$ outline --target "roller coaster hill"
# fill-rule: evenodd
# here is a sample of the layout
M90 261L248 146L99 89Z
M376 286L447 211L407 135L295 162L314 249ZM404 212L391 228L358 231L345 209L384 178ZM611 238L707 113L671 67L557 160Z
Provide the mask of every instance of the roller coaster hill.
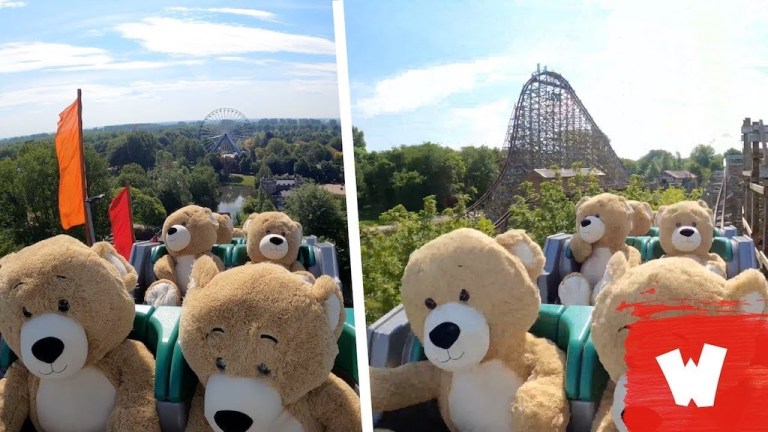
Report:
M467 210L469 215L483 214L495 221L495 227L500 233L508 230L509 208L518 187L532 170L553 165L570 166L576 162L605 172L607 185L614 190L621 190L628 182L627 171L594 121L567 81L560 74L538 70L524 86L509 123L504 146L506 158L501 173L482 197ZM762 164L764 155L768 154L765 137L768 130L762 123L746 119L742 127L744 155L728 157L723 171L713 175L706 192L706 200L715 213L715 236L711 251L721 256L727 264L727 277L731 278L748 268L768 268L765 249L768 244L768 201L766 197L768 170ZM565 276L580 269L570 250L571 233L554 233L546 239L543 249L546 258L545 271L537 280L542 302L537 322L529 331L535 335L553 340L567 356L565 390L571 406L571 417L568 430L574 432L590 431L593 419L608 378L595 350L590 333L592 306L562 306L557 295L559 284ZM411 329L401 304L368 327L369 362L372 367L389 368L426 359L423 348ZM447 431L435 401L413 407L374 415L376 427L394 430L418 430ZM628 237L625 243L638 249L644 262L660 258L664 253L658 238L658 228L654 227L644 236Z
M191 403L198 380L184 358L178 338L179 324L182 308L163 306L157 308L143 304L146 290L156 279L153 266L167 251L163 243L154 239L149 241L137 241L132 246L129 261L138 274L137 284L133 292L135 303L134 326L129 338L143 342L156 358L155 393L156 404L163 432L181 432L185 430ZM207 116L200 129L199 136L208 152L224 154L241 153L240 143L248 134L247 118L235 110L226 108L216 110ZM340 279L336 245L327 241L320 241L316 236L304 236L297 258L313 276L328 275L338 283L344 293L351 292L343 287ZM339 353L334 364L333 373L359 392L354 320L351 295L345 294L346 323L338 341ZM225 270L247 264L250 260L247 253L247 238L235 236L230 243L213 245L211 252L223 261ZM3 340L0 334L0 380L18 357ZM29 420L24 428L25 432L34 430Z

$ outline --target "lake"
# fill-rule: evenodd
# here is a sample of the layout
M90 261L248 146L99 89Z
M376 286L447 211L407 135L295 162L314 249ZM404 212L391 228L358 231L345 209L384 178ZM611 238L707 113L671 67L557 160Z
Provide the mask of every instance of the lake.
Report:
M245 201L250 195L254 189L253 187L240 185L226 185L220 187L219 190L221 193L220 199L216 211L222 213L230 213L236 227L240 224L236 219L237 215L241 210Z

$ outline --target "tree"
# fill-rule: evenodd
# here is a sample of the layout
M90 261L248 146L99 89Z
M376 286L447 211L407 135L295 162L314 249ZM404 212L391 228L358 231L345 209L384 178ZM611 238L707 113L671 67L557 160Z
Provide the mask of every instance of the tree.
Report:
M353 126L353 149L359 149L366 150L366 142L364 136L364 132L356 127Z
M212 167L205 165L197 165L189 172L188 181L191 198L195 204L215 210L217 206L219 193L218 188L217 176Z
M261 188L257 188L255 195L247 198L241 210L246 216L252 213L260 213L272 211L277 211L269 196Z
M124 165L120 171L120 173L116 179L117 186L124 186L128 181L132 188L143 189L150 189L151 185L151 181L148 176L146 171L138 163L129 163L131 164Z
M131 188L131 204L133 223L158 228L161 228L167 216L167 213L161 201L156 197L137 188Z
M132 163L137 163L147 170L153 167L155 163L155 152L158 146L156 138L150 133L143 131L138 131L121 136L109 142L109 165L119 167Z
M731 156L736 155L742 155L742 151L735 148L729 148L725 153L724 151L723 157Z

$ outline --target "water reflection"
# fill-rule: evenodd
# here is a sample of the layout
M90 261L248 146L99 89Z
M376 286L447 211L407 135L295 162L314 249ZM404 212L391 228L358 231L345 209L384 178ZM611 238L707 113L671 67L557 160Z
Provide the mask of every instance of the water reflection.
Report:
M233 221L236 226L240 224L237 219L237 215L241 210L245 201L253 191L253 187L240 185L227 185L219 188L221 195L216 211L222 213L229 213L232 217Z

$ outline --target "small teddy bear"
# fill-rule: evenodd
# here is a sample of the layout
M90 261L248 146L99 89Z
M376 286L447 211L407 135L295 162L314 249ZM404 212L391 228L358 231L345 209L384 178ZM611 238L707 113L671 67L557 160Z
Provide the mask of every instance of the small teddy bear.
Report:
M652 226L654 218L654 213L649 203L631 200L627 202L631 207L633 211L632 222L632 228L629 234L631 236L646 236L650 230Z
M625 359L625 344L633 323L640 319L634 312L635 306L647 308L657 306L665 318L704 311L717 311L729 307L734 308L733 312L764 313L768 291L764 276L757 269L749 269L728 281L697 265L689 258L675 257L647 262L639 266L631 267L622 253L616 253L609 262L605 274L605 285L597 298L592 318L591 335L601 363L607 371L610 377L594 420L592 432L627 431L623 418L627 365Z
M565 394L565 356L552 341L534 336L528 332L537 319L540 305L539 291L534 281L543 272L544 256L539 246L522 231L513 230L493 238L477 230L462 228L436 238L411 254L402 281L401 295L407 317L414 334L422 343L428 360L408 364L392 369L370 368L373 412L396 410L437 398L442 418L451 431L565 431L570 417L569 404Z
M608 193L604 193L593 197L583 197L576 206L576 233L571 237L570 246L575 261L581 264L581 271L566 275L557 289L561 303L566 306L575 305L592 305L602 286L601 279L604 274L606 264L614 253L623 252L632 265L640 265L641 257L637 249L627 246L625 242L633 226L633 210L624 197Z
M241 228L235 228L233 232L233 237L238 238L247 238L247 232L248 226L253 218L259 214L257 213L251 213L242 224Z
M211 210L197 205L189 205L178 210L170 215L165 221L162 232L162 240L165 244L168 254L161 257L154 265L154 272L157 279L147 290L145 296L145 303L156 307L161 306L179 306L187 293L194 285L191 276L193 264L202 256L209 256L215 261L220 271L224 271L224 263L210 251L216 242L219 224Z
M216 244L228 244L232 242L234 229L233 223L231 218L229 215L216 213L215 216L217 220L218 224Z
M359 398L350 386L331 373L338 350L337 342L345 321L345 313L339 288L329 276L322 276L312 283L276 264L266 263L236 267L219 274L210 257L204 256L196 265L193 274L198 286L188 294L180 323L179 341L186 360L200 381L191 405L187 431L263 431L352 432L362 430Z
M289 216L281 212L266 212L259 214L253 214L251 219L247 223L247 250L251 263L259 263L268 262L280 265L294 272L299 272L310 278L314 278L298 260L299 249L302 243L303 233L301 224L292 220Z
M90 248L72 237L60 235L29 246L16 253L3 258L0 273L0 331L4 340L18 357L0 381L0 431L20 431L28 418L36 430L49 432L72 431L146 431L159 432L160 428L153 388L156 363L149 351L142 343L126 339L133 328L135 312L134 302L130 293L137 280L136 272L110 244L101 242Z
M708 252L712 247L714 231L713 213L704 201L683 201L666 207L660 215L659 241L664 252L664 257L679 256L691 258L706 268L722 277L726 277L726 263L718 254Z

